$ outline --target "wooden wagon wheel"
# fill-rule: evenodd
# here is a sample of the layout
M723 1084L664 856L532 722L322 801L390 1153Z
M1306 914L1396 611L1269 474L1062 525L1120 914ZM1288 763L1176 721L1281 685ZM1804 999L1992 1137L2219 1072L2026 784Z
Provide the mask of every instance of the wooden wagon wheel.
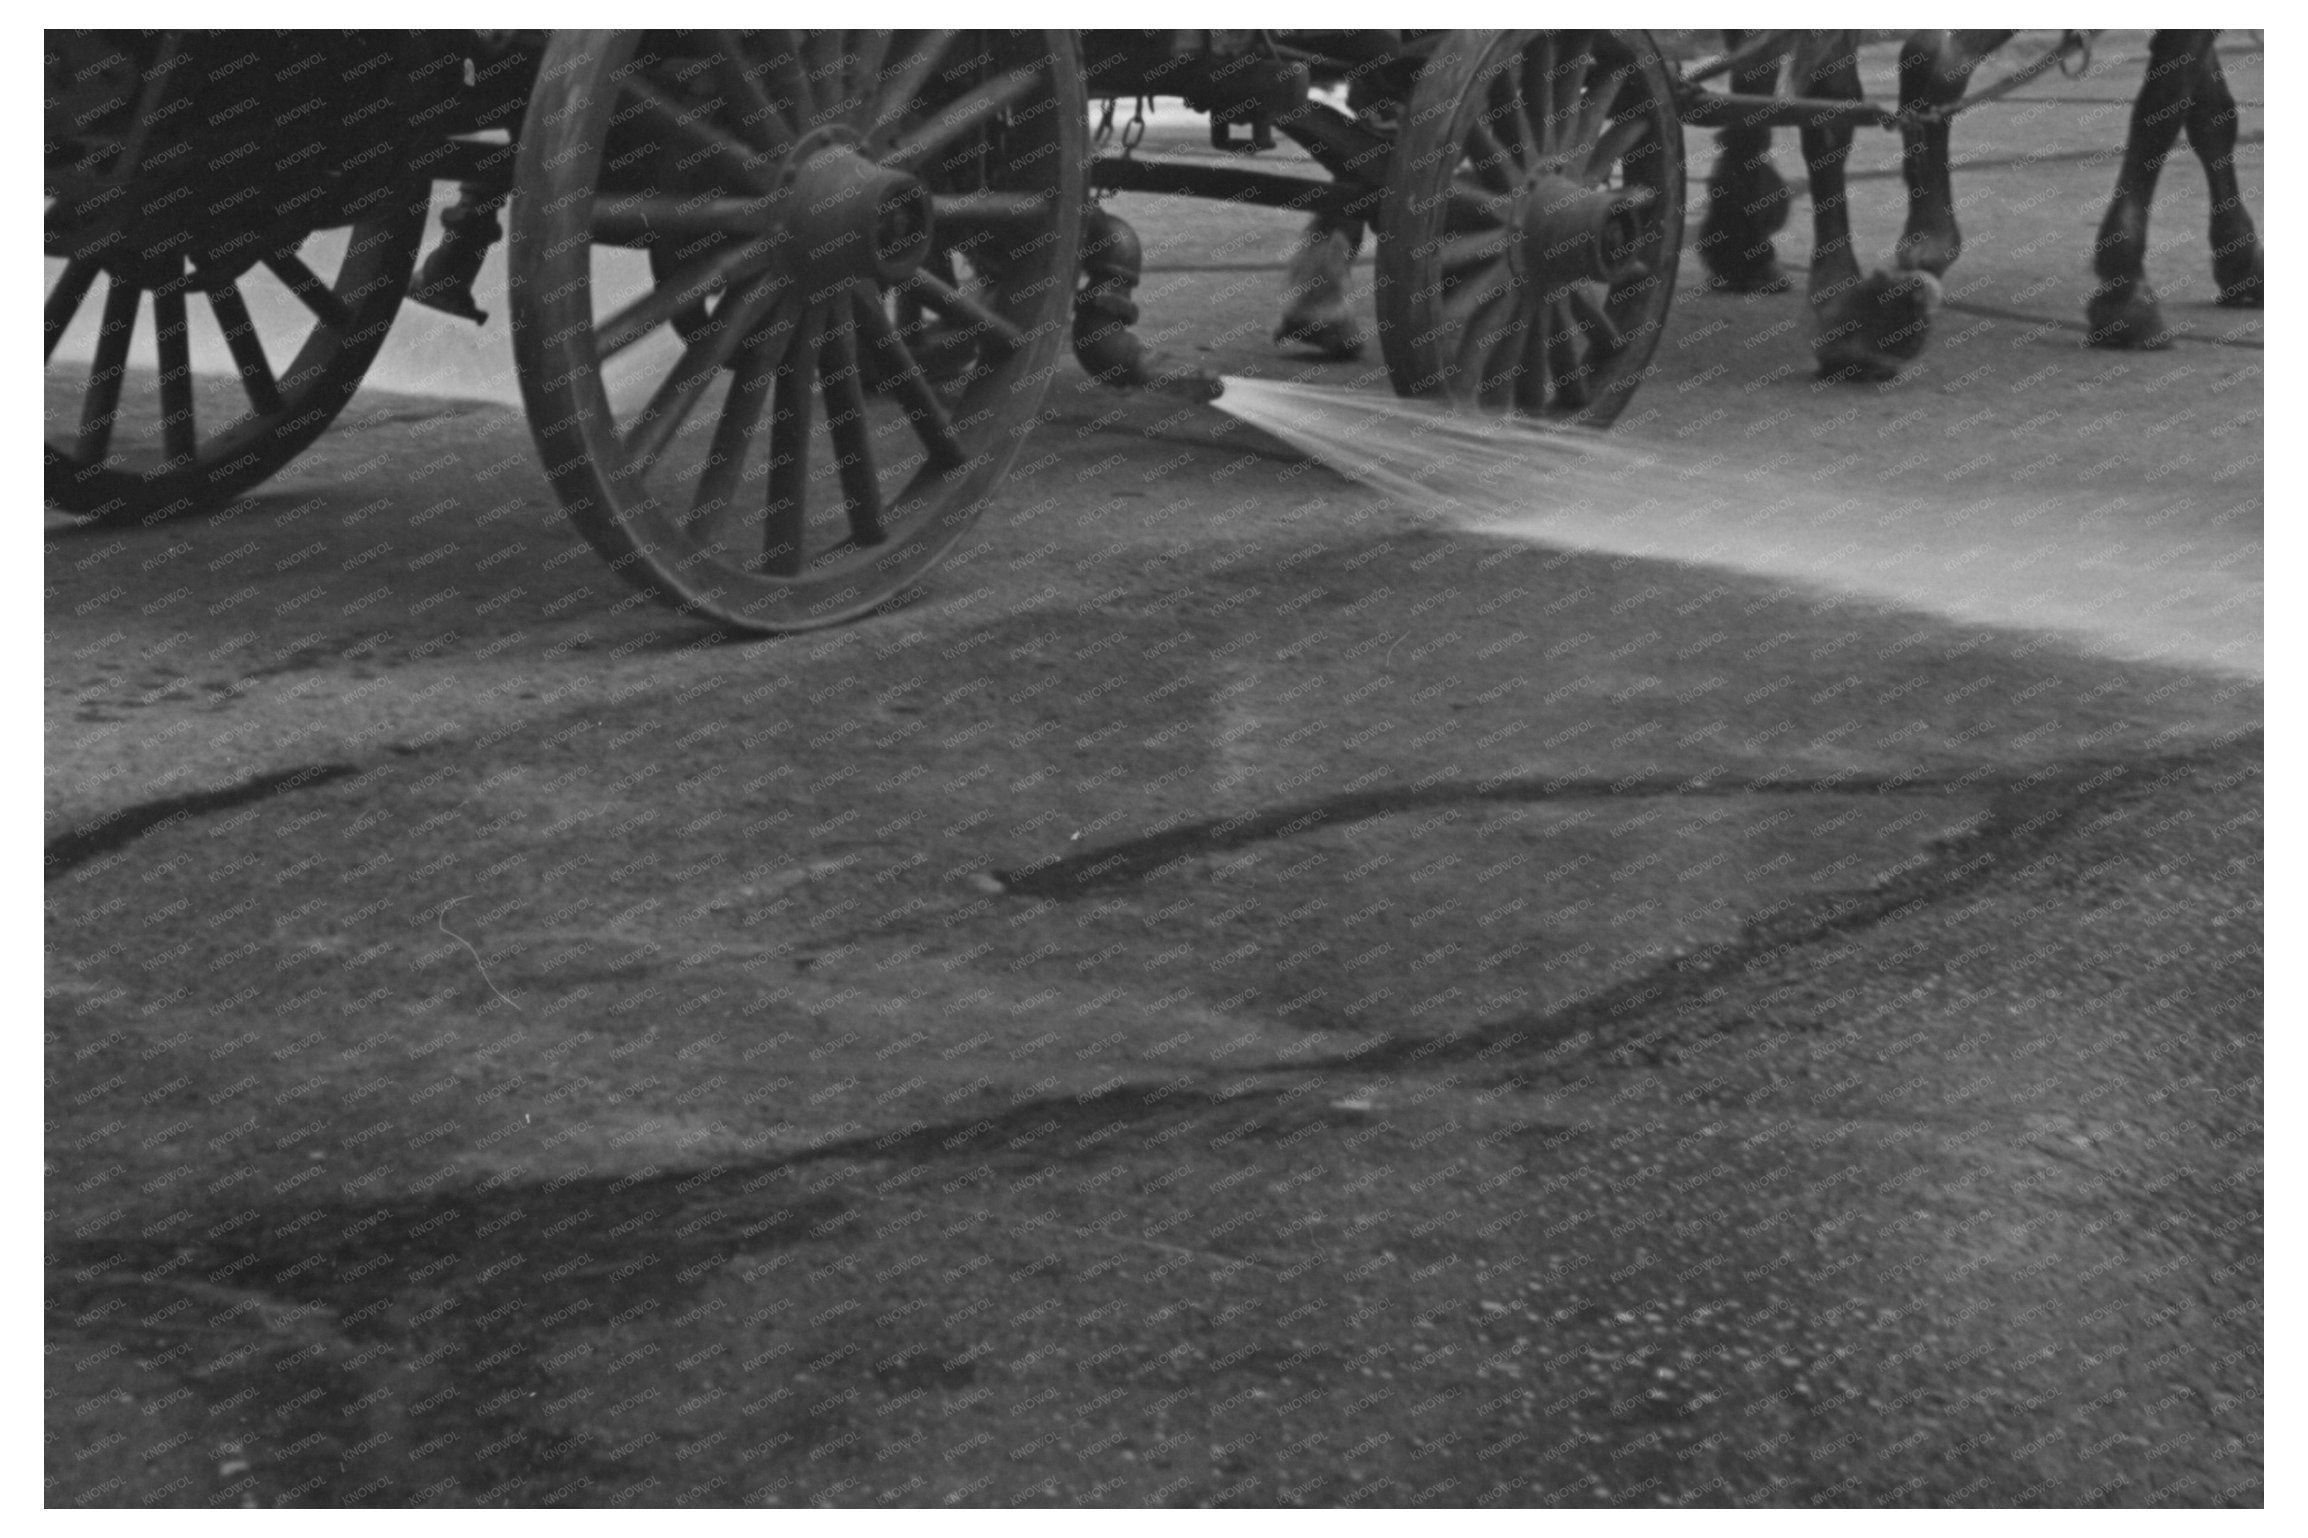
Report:
M1670 75L1647 32L1466 31L1450 34L1422 69L1389 166L1389 196L1381 211L1376 295L1384 355L1396 390L1600 426L1623 410L1656 348L1673 296L1683 217L1684 175L1681 130L1670 96Z
M556 33L522 130L510 269L516 356L534 430L554 487L583 534L633 582L683 611L741 631L780 632L832 624L874 608L920 576L968 529L1019 451L1067 340L1085 192L1086 105L1073 45L1065 32ZM921 357L922 314L975 339L966 368L946 380Z
M380 349L408 286L428 212L428 183L380 195L372 211L343 230L302 235L256 258L218 269L170 258L120 260L99 241L92 252L70 232L51 231L47 250L62 261L48 288L44 314L46 356L54 376L77 387L78 411L52 429L43 448L46 502L102 525L134 523L211 510L258 485L304 450L345 407ZM219 412L196 404L191 358L191 298L202 297L230 352L246 407ZM57 349L101 279L104 291L93 356L84 380L56 361ZM158 409L144 412L130 393L133 345L140 328L148 328L157 352L157 380L148 388Z

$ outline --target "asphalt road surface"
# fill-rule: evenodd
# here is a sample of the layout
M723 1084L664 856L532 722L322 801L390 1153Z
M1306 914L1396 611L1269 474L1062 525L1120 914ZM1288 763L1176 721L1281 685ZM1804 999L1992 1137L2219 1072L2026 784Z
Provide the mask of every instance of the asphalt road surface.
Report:
M1629 481L1619 506L1508 538L1355 486L1228 418L1063 380L1022 462L965 546L907 603L837 631L730 643L628 594L557 511L518 412L461 372L432 392L405 351L319 445L262 492L206 520L46 541L47 1498L52 1505L2258 1505L2262 1490L2260 362L2258 319L2213 308L2194 167L2167 171L2151 264L2182 342L2120 358L2078 344L2108 131L2136 72L2104 57L2098 73L1966 117L1967 153L2055 131L2079 154L1966 177L1969 247L1931 351L1889 387L1815 386L1793 297L1709 297L1693 260L1631 436L1714 479ZM1276 215L1123 199L1151 246L1146 330L1228 372L1383 389L1362 366L1293 364L1265 342L1289 228ZM1762 444L1851 497L1915 509L1910 541L1694 558L1659 545L1661 487L1700 508ZM2258 54L2243 50L2246 192L2260 208ZM1897 181L1858 182L1863 239L1897 233ZM2042 624L2010 567L2045 572Z

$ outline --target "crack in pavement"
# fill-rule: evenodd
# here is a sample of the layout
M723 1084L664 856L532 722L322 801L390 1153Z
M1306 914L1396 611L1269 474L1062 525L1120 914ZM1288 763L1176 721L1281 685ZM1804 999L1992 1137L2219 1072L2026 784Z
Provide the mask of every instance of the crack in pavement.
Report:
M2051 843L2098 802L2168 783L2262 739L2255 727L2192 748L2130 761L2083 759L2038 766L2024 773L1909 781L1909 786L1943 794L1986 785L2000 791L1977 828L1943 843L1937 856L1872 890L1791 899L1748 920L1742 936L1654 969L1528 1019L1507 1018L1451 1037L1386 1037L1326 1058L1240 1067L1242 1073L1301 1073L1326 1067L1395 1068L1489 1060L1517 1050L1544 1053L1551 1066L1584 1042L1610 1066L1660 1065L1673 1060L1676 1035L1728 995L1733 979L1757 971L1797 949L1914 914L1974 890ZM1524 1083L1520 1072L1509 1071L1500 1084Z
M1306 831L1430 808L1474 802L1505 804L1692 797L1935 794L2024 791L2053 779L2103 770L2121 773L2126 760L2063 760L2022 770L1978 765L1958 773L1861 774L1847 770L1809 777L1775 773L1722 779L1713 775L1590 777L1488 777L1478 780L1426 780L1407 786L1370 790L1353 787L1332 796L1188 824L1071 855L1052 854L1019 870L990 872L1014 896L1060 899L1117 885L1134 878L1151 880L1195 859Z
M44 848L44 876L53 877L120 849L146 835L193 817L225 810L360 773L358 765L332 762L306 765L255 777L235 786L156 799L124 806L48 840Z

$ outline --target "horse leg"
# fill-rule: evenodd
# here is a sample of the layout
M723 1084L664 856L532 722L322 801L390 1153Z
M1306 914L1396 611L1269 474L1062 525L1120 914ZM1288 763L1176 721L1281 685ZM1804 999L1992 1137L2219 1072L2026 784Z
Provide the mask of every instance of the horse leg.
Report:
M1907 224L1894 249L1897 266L1942 277L1961 255L1962 244L1952 192L1950 123L1941 118L1904 121L1902 174L1908 197ZM1912 33L1903 43L1898 66L1901 109L1944 108L1962 99L1977 63L2011 38L2011 31L1934 31Z
M1792 286L1776 258L1772 237L1788 222L1792 193L1771 159L1771 130L1767 127L1732 127L1717 132L1718 153L1707 184L1707 206L1697 246L1713 288L1736 293L1778 293ZM1781 60L1773 54L1731 74L1732 90L1740 94L1769 95L1774 91ZM1726 48L1736 49L1742 40L1741 32L1725 33Z
M2261 308L2263 303L2263 258L2258 233L2240 194L2233 163L2237 134L2237 108L2214 47L2207 45L2200 70L2198 87L2183 127L2204 168L2211 200L2210 232L2215 280L2219 289L2218 304L2225 307Z
M2170 346L2170 334L2145 271L2148 221L2158 175L2188 116L2193 115L2199 60L2209 49L2214 32L2161 30L2152 35L2146 78L2133 106L2114 193L2094 247L2094 270L2101 283L2087 304L2088 344L2108 348L2155 349Z
M1937 279L1923 270L1895 274L1879 268L1863 279L1853 250L1844 173L1854 131L1849 124L1804 125L1800 133L1809 175L1814 223L1814 247L1807 297L1814 316L1813 350L1823 379L1881 381L1895 377L1902 363L1921 351L1940 292ZM1790 78L1795 95L1856 100L1862 95L1852 34L1846 32L1813 36L1798 52Z
M1302 231L1285 271L1285 311L1273 335L1276 342L1300 344L1332 360L1351 360L1362 355L1363 335L1347 304L1347 283L1353 259L1362 242L1363 222L1316 213Z

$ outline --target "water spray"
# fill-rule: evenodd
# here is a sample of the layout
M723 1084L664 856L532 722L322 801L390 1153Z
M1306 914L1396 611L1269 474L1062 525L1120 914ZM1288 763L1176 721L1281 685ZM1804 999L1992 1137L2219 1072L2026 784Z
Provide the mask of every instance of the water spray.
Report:
M2088 650L2257 676L2261 670L2261 575L2258 562L2221 556L2239 541L2208 538L2200 520L2128 527L2120 559L2107 558L2106 496L2044 489L1968 496L1883 492L1804 464L1800 452L1697 447L1393 395L1272 380L1227 377L1201 398L1413 514L1465 532L1549 546L1715 567L1936 613L1959 621L2063 632Z

